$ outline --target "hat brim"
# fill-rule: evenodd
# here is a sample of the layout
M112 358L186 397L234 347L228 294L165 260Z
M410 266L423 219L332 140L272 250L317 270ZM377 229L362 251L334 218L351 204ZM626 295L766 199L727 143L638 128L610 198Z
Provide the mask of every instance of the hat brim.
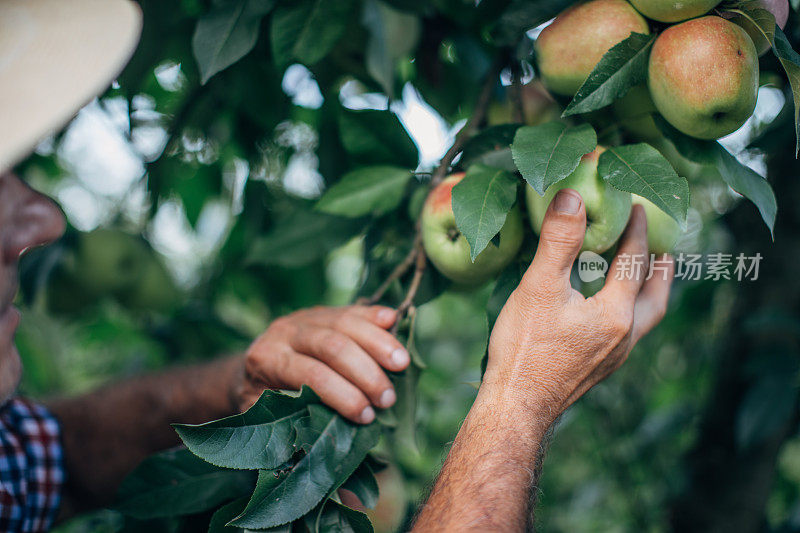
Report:
M141 14L139 6L128 0L2 0L0 4L0 132L0 174L25 158L43 138L64 126L82 106L105 90L126 64L136 47L141 31Z

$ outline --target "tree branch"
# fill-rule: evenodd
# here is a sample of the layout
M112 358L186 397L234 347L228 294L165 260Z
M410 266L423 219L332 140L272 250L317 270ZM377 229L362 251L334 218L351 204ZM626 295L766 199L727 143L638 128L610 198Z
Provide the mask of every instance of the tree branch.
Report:
M380 300L393 282L404 276L411 266L415 265L414 274L404 298L398 307L397 320L391 331L395 335L400 324L413 304L414 298L419 289L427 263L427 259L422 242L420 220L416 222L414 243L411 250L401 263L397 265L387 278L365 302L373 304ZM499 72L504 62L497 60L490 70L475 105L474 112L463 128L457 134L452 145L445 154L432 174L430 184L431 189L437 186L447 174L455 157L459 154L465 142L473 135L479 124L483 122Z
M479 125L483 122L490 100L492 91L495 86L502 62L496 61L492 68L490 69L475 106L474 112L463 128L457 134L453 144L445 154L437 167L432 174L431 187L432 188L439 184L445 177L453 161L460 151L463 145L473 134Z

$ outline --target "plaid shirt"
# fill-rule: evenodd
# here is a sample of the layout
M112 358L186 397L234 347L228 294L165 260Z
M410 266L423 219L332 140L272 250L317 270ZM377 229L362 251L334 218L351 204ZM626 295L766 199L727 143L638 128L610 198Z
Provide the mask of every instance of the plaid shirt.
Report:
M0 407L0 532L28 533L48 531L55 519L60 501L65 474L59 424L53 415L43 407L20 398L13 398Z

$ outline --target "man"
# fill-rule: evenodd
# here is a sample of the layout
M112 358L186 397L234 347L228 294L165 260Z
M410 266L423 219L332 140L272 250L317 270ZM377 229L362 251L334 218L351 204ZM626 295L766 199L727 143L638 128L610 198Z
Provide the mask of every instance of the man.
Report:
M65 228L64 217L56 205L9 172L47 133L63 125L84 103L103 90L123 66L138 40L140 16L137 6L126 0L3 0L0 4L0 176L0 412L0 531L47 531L60 511L61 516L109 503L122 477L147 455L178 443L170 422L201 422L232 414L253 404L264 388L296 389L308 383L324 402L355 423L369 423L375 419L375 408L390 407L397 397L383 369L401 371L411 359L403 347L387 330L395 322L396 311L381 306L307 309L276 320L244 355L115 384L84 396L53 401L46 408L13 396L22 371L13 336L20 318L12 303L17 292L18 260L26 250L57 240Z
M389 407L396 397L383 370L400 371L409 364L409 355L388 331L396 319L395 311L382 307L313 308L278 319L250 348L246 355L115 384L85 396L54 401L45 408L13 396L22 370L12 339L20 316L11 304L17 289L17 263L24 250L51 242L63 232L64 217L52 201L30 189L7 170L26 156L43 136L63 125L82 104L105 88L126 62L139 36L139 10L127 0L5 0L0 3L0 116L4 132L0 139L0 401L0 519L1 531L47 531L56 517L108 502L121 478L146 455L177 443L169 422L199 422L227 415L251 405L265 387L295 389L307 382L327 404L355 423L370 423L377 408ZM582 199L575 191L561 191L548 210L535 260L501 313L491 337L487 371L477 399L457 437L437 483L416 524L415 530L520 530L526 526L536 470L547 429L569 405L623 362L635 342L659 321L665 309L672 274L644 281L644 265L629 279L611 279L597 296L586 300L569 286L569 271L582 243L586 220ZM642 210L636 207L619 252L647 254L646 221Z

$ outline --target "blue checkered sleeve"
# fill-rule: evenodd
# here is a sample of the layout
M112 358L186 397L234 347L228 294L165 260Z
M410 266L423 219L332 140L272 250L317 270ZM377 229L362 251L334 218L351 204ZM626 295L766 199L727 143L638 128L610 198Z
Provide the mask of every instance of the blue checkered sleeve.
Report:
M45 408L21 398L13 398L0 408L0 532L29 533L48 531L52 525L57 513L65 477L65 472L59 425L54 416Z

